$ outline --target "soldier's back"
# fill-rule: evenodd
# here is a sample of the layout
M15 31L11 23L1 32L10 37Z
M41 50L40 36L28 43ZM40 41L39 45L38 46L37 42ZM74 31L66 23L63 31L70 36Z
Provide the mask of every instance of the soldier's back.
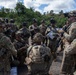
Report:
M28 64L28 68L31 67L30 69L32 74L37 74L38 73L44 75L42 74L47 74L51 65L51 61L52 63L51 58L51 52L49 48L45 46L41 45L33 45L35 46L31 46L31 49L29 46L28 51L28 53L30 60L31 58L31 62L32 63ZM47 65L47 69L46 67Z
M0 75L10 75L10 67L11 69L10 64L10 58L12 55L16 56L16 54L17 54L15 49L9 38L7 37L2 33L0 33L0 54L1 54L0 57ZM1 52L2 52L3 53L1 53Z

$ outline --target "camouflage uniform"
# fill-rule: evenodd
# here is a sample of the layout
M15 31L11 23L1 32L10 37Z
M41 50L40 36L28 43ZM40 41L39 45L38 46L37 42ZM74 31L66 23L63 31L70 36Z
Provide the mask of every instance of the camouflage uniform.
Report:
M42 25L42 23L39 27L40 29L40 33L42 33L45 37L45 32L47 28L47 26L46 25Z
M72 74L74 70L75 63L76 51L76 22L75 22L73 23L72 23L69 29L69 34L65 33L64 32L64 36L70 44L68 45L69 44L65 44L65 49L64 50L62 63L61 68L61 72L63 73L67 73L71 75L72 75Z
M46 47L45 45L40 45L36 43L37 42L39 43L40 40L41 40L40 36L37 36L37 37L35 35L34 40L36 40L36 41L34 41L34 44L28 48L28 50L27 50L27 58L26 58L26 62L27 62L28 70L29 72L31 72L32 75L36 75L39 74L39 75L48 75L48 74L50 67L52 61L51 61L51 51L50 51L50 48ZM35 39L36 38L36 39ZM38 39L37 38L38 38ZM37 40L36 39L37 39ZM39 40L39 41L38 41Z
M10 23L6 22L5 23L5 30L4 34L10 38L12 42L14 41L15 37L15 33L18 29L16 25L14 24L14 20L12 19L11 18Z
M21 28L19 31L21 32L21 36L25 41L28 45L28 39L30 36L30 31L25 27Z
M32 40L34 35L40 31L38 26L37 23L37 19L33 18L33 24L29 26L29 29L31 33L31 40Z
M10 65L10 60L9 60L12 55L17 56L17 52L13 45L8 37L7 37L2 33L0 33L0 75L10 75L10 68L11 70Z
M45 35L45 34L47 27L45 24L45 21L43 20L42 19L41 24L39 27L40 28L40 32L44 37Z
M56 54L58 42L57 40L58 36L58 32L55 27L53 27L49 26L46 31L46 44L51 50L54 58L56 58ZM54 35L53 36L53 34L54 34Z
M20 65L23 65L24 63L24 62L26 55L27 50L27 46L26 42L22 39L20 33L18 32L20 31L16 32L16 38L13 43L15 47L17 50L17 57L20 62Z
M22 39L19 31L17 32L16 33L16 39L14 41L14 45L17 50L17 58L19 62L18 66L17 67L17 74L20 75L18 74L25 75L26 69L26 65L24 64L27 53L27 45L23 39Z
M15 33L18 29L16 25L13 23L9 23L9 27L11 28L9 28L11 36L11 41L13 42L15 38Z

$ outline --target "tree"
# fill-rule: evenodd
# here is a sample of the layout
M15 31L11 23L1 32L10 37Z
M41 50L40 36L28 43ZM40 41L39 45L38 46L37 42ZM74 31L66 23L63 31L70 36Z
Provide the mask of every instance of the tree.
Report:
M59 13L61 16L63 14L63 10L62 9Z
M21 14L25 14L25 7L22 3L18 2L20 3L17 3L15 9L18 15Z
M51 16L54 12L52 9L50 12Z

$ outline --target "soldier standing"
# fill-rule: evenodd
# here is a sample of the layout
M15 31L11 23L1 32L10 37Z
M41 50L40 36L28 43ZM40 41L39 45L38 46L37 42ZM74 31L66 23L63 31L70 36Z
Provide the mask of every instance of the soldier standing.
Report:
M21 33L22 32L18 31L16 33L16 39L14 41L14 45L17 50L17 58L20 63L18 64L17 69L17 74L20 75L18 74L24 75L26 71L26 65L24 64L27 52L27 48L28 46L26 42L21 38Z
M39 27L40 29L40 33L44 36L45 36L45 32L47 28L46 24L45 26L45 21L43 20L42 19L41 24Z
M25 22L23 22L22 27L19 31L21 32L21 36L28 45L28 39L30 36L31 35L30 32L27 27L27 23Z
M15 38L15 33L18 29L16 25L15 24L14 25L15 21L14 19L10 19L10 23L9 23L11 35L11 41L13 42Z
M39 26L40 32L44 37L43 43L45 43L45 34L47 27L45 24L45 21L43 19L41 22L41 25Z
M49 73L48 74L52 60L51 62L51 53L50 48L46 47L46 46L41 44L43 37L41 33L37 33L37 35L36 33L33 39L33 45L28 48L27 51L27 56L26 61L28 69L28 75L32 75L30 74L34 75L38 75L36 74L43 75L48 75Z
M76 54L76 22L72 23L69 29L69 34L65 33L64 34L65 39L66 39L64 53L63 54L63 58L61 68L61 73L64 73L69 75L73 75L75 64L75 62L76 58L75 60Z
M3 34L3 27L1 22L0 24L0 75L10 75L10 68L11 70L10 63L10 58L12 55L16 57L17 57L17 52L10 40L10 39Z
M36 33L40 31L39 28L37 24L37 20L35 18L33 19L33 23L30 27L29 25L29 29L31 33L31 39L33 39L33 37Z
M50 20L50 25L51 26L47 27L46 34L46 45L51 49L52 53L54 59L56 60L56 53L57 49L58 41L57 39L59 35L58 36L58 32L56 28L56 22L52 17Z

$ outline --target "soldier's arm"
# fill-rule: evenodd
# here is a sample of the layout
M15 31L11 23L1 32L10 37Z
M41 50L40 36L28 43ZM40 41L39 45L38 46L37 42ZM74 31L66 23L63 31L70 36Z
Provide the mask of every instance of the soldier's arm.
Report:
M32 31L34 30L32 26L29 26L29 30Z
M69 34L65 33L64 32L64 36L69 42L73 41L74 38L75 40L76 34L76 28L72 27L69 29Z
M64 35L65 39L68 41L70 41L71 38L70 35L65 32Z
M11 41L8 37L4 36L2 39L4 44L4 47L9 50L11 51L12 55L15 55L13 56L17 57L17 51Z
M48 34L50 32L50 28L47 28L45 34Z
M26 51L28 50L26 49L30 46L26 44L26 45L22 47L19 49L18 48L18 53L20 53Z
M66 54L70 55L71 54L76 54L76 39L74 39L72 43L70 44L72 45L69 45L66 51Z

